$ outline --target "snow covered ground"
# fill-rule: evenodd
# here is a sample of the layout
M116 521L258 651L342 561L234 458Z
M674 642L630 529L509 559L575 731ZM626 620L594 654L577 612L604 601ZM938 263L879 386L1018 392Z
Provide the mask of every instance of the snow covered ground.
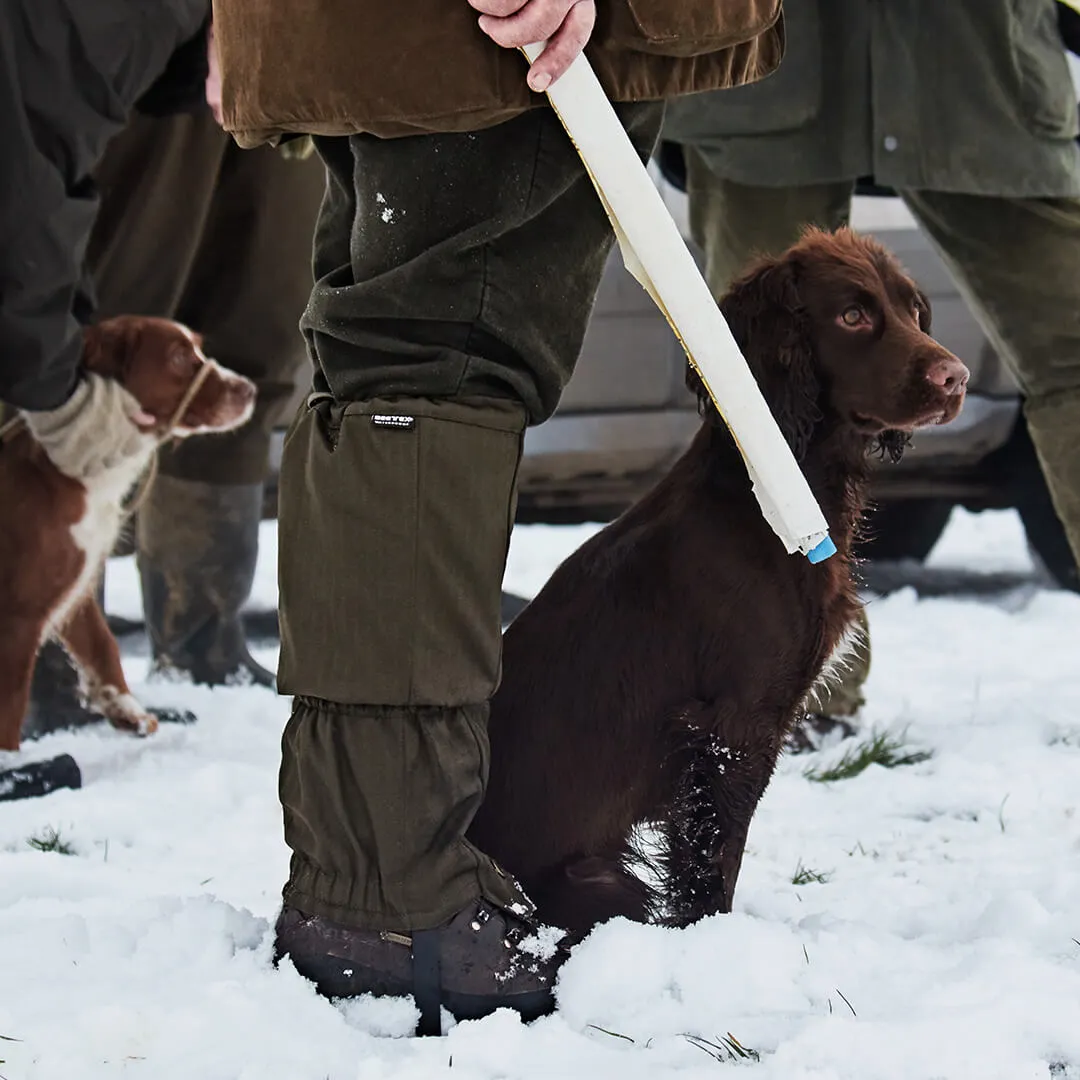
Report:
M84 1080L119 1076L157 1080L462 1080L707 1078L735 1069L765 1080L1080 1080L1080 598L1027 583L1002 595L922 599L910 588L869 604L875 657L862 727L906 734L909 745L934 753L927 762L826 784L811 782L803 771L838 758L840 749L785 759L755 818L734 912L681 932L617 923L602 928L577 950L560 979L558 1015L525 1028L509 1013L457 1027L441 1041L402 1038L414 1021L408 1001L326 1004L293 971L269 966L269 932L286 866L275 791L278 742L288 705L267 691L144 685L145 658L127 660L137 691L150 703L185 704L203 719L140 743L110 732L53 735L0 758L0 767L68 751L84 766L85 788L0 806L0 1037L0 1074L11 1080ZM934 569L1031 575L1020 527L1012 514L957 514L930 561ZM529 594L589 529L519 529L512 550L507 587ZM132 567L120 560L110 570L109 609L138 614ZM274 534L266 531L257 601L272 603ZM721 1064L713 1056L728 1033L760 1059ZM75 854L43 853L27 844L55 830ZM826 879L792 884L799 868Z

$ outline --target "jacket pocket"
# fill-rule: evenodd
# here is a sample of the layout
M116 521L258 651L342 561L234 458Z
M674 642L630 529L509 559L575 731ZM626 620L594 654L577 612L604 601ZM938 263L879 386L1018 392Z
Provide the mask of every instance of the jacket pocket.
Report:
M714 52L750 41L772 27L781 16L781 0L714 0L710 3L688 3L684 0L613 0L605 5L598 5L599 35L605 43L617 48L674 57L690 57Z
M1058 26L1056 8L1053 0L1012 0L1010 18L1010 43L1016 74L1019 81L1020 102L1024 118L1039 133L1062 139L1074 138L1079 134L1077 96Z
M823 64L821 20L817 0L801 0L784 6L786 46L783 60L774 72L758 82L733 88L692 95L669 102L665 114L664 137L675 141L707 145L710 141L736 136L770 134L800 129L815 120L822 109Z

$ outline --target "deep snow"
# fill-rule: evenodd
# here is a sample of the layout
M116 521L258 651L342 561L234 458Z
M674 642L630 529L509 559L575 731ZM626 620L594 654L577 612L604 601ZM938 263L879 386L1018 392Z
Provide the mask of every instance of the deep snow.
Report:
M1014 515L957 513L930 561L932 567L1031 578L1005 594L920 599L911 587L869 603L875 654L862 728L898 732L935 755L927 763L823 785L805 779L805 768L837 757L838 749L784 760L755 818L734 912L681 932L617 923L602 928L578 949L559 979L559 1014L525 1028L509 1013L457 1027L443 1040L400 1039L414 1023L409 1001L361 1001L334 1008L290 969L269 966L269 932L286 866L275 788L279 738L288 703L260 689L207 690L144 683L145 657L126 659L137 692L148 702L189 706L202 720L139 742L108 731L59 734L0 757L0 768L67 750L84 766L85 788L0 806L0 1036L0 1074L11 1080L82 1080L122 1076L169 1080L417 1080L443 1075L479 1080L546 1077L627 1080L672 1076L693 1080L740 1068L765 1080L1026 1080L1080 1077L1080 672L1077 655L1080 597L1038 588ZM528 595L591 529L520 528L512 546L507 586ZM134 616L139 606L130 561L116 560L109 570L109 609ZM715 1043L729 1032L761 1060L721 1065L687 1034ZM274 533L266 526L256 601L273 602ZM33 851L26 841L52 828L74 847L73 856ZM826 874L826 883L791 884L799 866Z

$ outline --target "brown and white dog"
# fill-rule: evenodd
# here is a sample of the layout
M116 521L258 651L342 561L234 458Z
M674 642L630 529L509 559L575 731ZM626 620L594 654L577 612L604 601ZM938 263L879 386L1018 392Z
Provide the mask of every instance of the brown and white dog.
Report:
M87 409L80 414L85 428L77 433L91 457L107 441L110 453L99 456L92 468L74 469L58 452L51 455L27 422L8 427L0 445L0 698L0 750L18 750L36 655L45 640L54 636L64 645L80 672L82 691L89 707L105 716L115 727L144 735L156 730L157 720L132 696L122 670L118 645L94 596L96 583L119 535L125 516L124 501L149 467L162 440L230 430L246 422L254 408L255 384L205 357L199 336L174 320L124 315L86 329L83 358L91 393L96 394L94 414L101 421L100 432L85 424Z

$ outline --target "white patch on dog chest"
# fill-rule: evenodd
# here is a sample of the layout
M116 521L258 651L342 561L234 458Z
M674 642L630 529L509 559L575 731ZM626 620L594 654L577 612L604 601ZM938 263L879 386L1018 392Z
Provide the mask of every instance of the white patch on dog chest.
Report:
M830 689L840 684L844 673L848 670L855 655L859 652L867 648L867 642L859 623L852 623L845 631L827 659L807 696L807 705L811 705L815 700L820 701Z
M77 580L53 612L46 633L57 630L75 607L93 588L106 560L112 552L124 520L123 501L147 466L156 448L154 440L148 436L146 451L85 482L86 506L83 518L70 527L72 540L85 556L84 564Z

